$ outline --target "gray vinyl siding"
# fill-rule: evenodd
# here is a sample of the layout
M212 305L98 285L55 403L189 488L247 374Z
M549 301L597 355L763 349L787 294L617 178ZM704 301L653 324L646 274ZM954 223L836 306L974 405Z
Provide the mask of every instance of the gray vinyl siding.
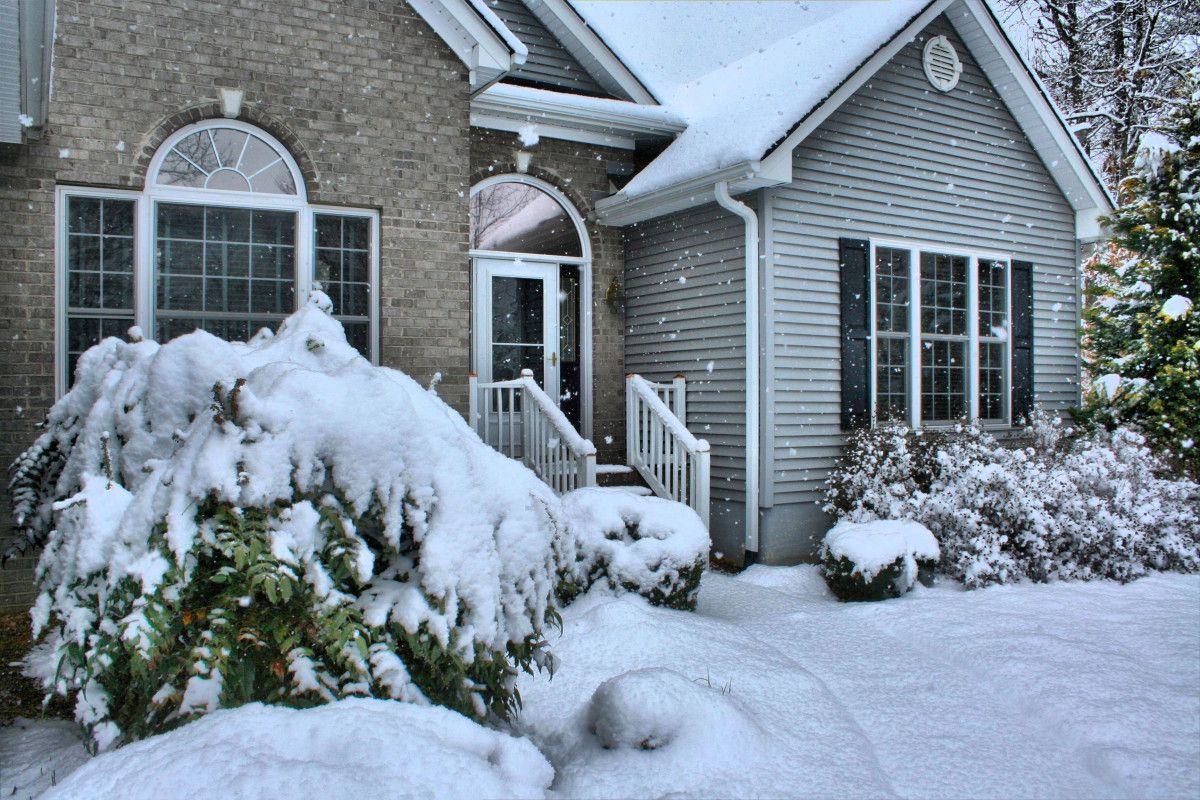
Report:
M595 95L607 95L605 91L521 0L490 0L489 6L527 47L529 51L526 63L513 69L506 77L557 89Z
M1078 276L1073 212L1037 155L944 16L892 60L795 150L793 184L770 190L764 224L773 242L772 374L773 457L767 504L807 503L811 509L841 448L838 237L892 238L1002 253L1034 263L1034 401L1045 407L1062 409L1078 403L1079 367L1077 334ZM959 85L947 95L933 89L923 75L920 51L929 35L945 34L954 44L965 66Z
M17 0L0 0L0 142L9 143L20 143L22 139L22 129L17 117L21 112L21 81L18 6Z
M712 501L744 502L745 374L744 277L743 270L744 226L740 219L711 204L625 228L625 369L657 381L668 381L679 372L687 377L687 426L697 437L707 439L712 447Z

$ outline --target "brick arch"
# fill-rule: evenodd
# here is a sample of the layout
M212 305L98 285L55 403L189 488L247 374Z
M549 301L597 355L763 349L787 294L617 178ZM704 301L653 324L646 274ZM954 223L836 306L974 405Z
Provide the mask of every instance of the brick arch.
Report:
M145 185L149 166L155 154L165 140L177 131L189 125L203 121L224 119L219 102L207 101L180 110L163 118L144 136L138 155L135 170L136 177ZM285 123L249 104L244 103L236 120L254 125L277 139L289 152L295 160L301 172L307 195L311 198L319 186L316 169L299 139Z

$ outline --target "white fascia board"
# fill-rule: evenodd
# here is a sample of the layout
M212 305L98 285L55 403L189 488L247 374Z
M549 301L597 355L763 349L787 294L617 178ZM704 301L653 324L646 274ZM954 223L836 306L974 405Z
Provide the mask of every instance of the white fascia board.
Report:
M780 183L761 174L761 163L756 161L745 161L719 171L655 191L629 198L620 192L596 202L597 221L606 226L621 227L716 201L716 184L727 181L730 195L736 195Z
M470 71L471 88L475 90L486 86L510 70L515 63L523 63L525 55L514 52L501 34L485 21L467 0L408 0L409 4L452 50Z
M531 124L535 125L539 135L572 141L632 149L638 139L665 139L673 137L685 128L683 121L661 107L648 107L625 101L586 97L528 87L496 84L473 97L471 104L471 121L473 125L515 132Z
M658 104L657 100L593 30L582 19L566 0L525 0L526 6L559 40L563 45L596 79L607 90L641 104Z
M633 138L597 131L548 123L537 120L537 134L541 137L609 147L633 151L637 144ZM519 133L530 124L531 120L525 118L497 115L472 109L470 116L470 124L475 127Z
M806 139L901 50L910 43L915 36L948 8L955 0L934 0L903 29L895 35L856 70L822 102L811 110L785 138L771 149L762 160L764 173L776 177L786 176L787 182L791 180L793 165L792 155L794 148Z
M1109 213L1115 206L1114 201L1043 85L1014 46L991 9L982 0L956 0L949 19L1015 118L1076 212L1099 209L1099 213Z

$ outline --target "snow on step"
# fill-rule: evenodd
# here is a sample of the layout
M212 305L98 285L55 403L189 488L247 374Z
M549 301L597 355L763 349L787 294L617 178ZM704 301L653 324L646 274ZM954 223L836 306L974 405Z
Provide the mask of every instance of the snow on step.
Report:
M607 474L629 474L634 471L631 466L619 464L598 464L596 467L596 475Z

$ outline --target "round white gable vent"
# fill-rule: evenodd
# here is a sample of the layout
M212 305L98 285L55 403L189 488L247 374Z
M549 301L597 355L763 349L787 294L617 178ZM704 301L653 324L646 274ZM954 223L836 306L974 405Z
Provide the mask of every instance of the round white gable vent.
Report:
M954 47L945 36L939 35L928 40L924 47L923 58L924 71L928 80L934 87L943 92L949 92L957 85L963 69L962 64Z

